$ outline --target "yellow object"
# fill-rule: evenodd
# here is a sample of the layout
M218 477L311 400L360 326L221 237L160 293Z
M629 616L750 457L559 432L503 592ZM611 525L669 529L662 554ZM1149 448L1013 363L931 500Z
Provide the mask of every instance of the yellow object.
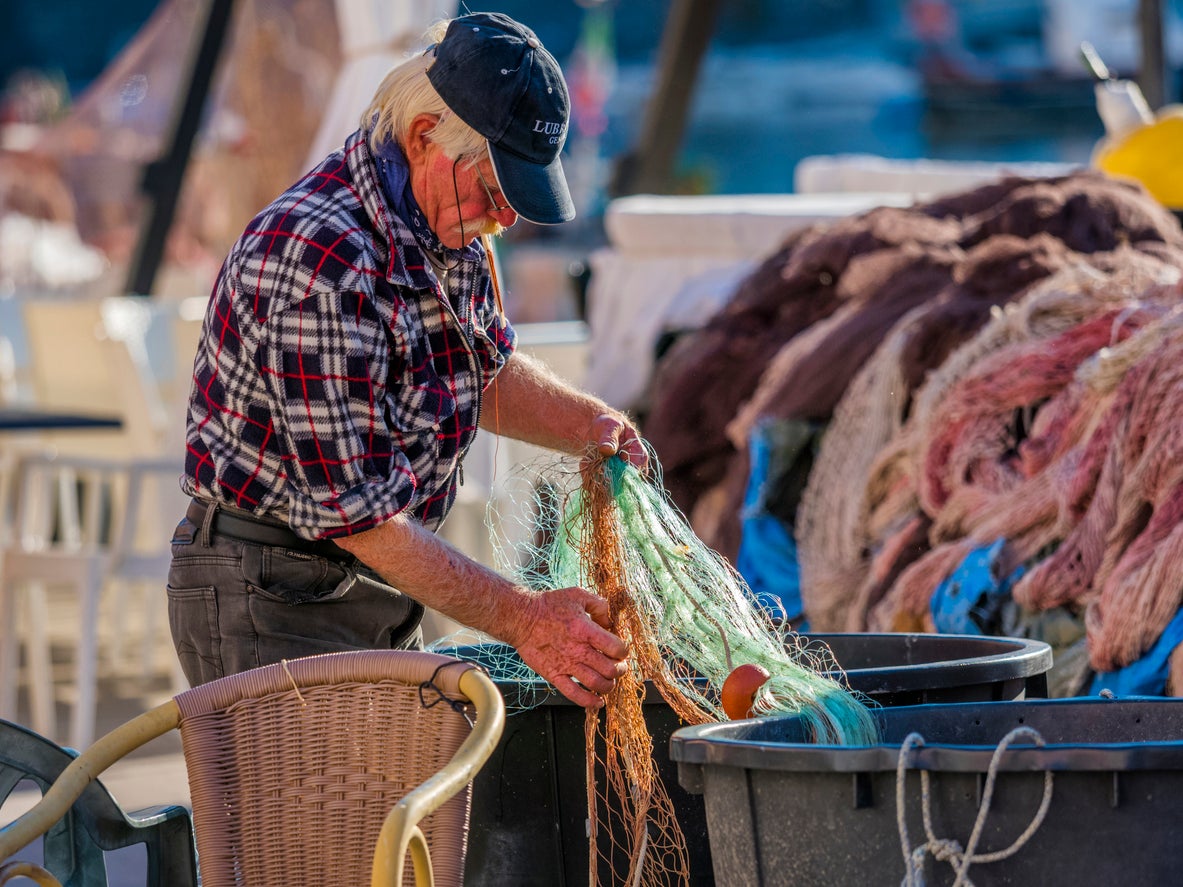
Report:
M298 883L368 883L375 887L401 887L405 872L411 870L417 887L461 884L469 800L463 790L495 749L504 727L505 707L499 691L484 671L468 663L428 652L384 650L323 654L266 666L196 687L107 733L73 761L32 809L0 831L0 863L54 826L101 771L155 737L180 728L191 792L201 883L207 887L248 883L255 887L290 887ZM0 883L20 875L51 887L58 881L38 866L13 860L0 869ZM474 725L468 719L469 706L476 716Z
M1093 156L1093 165L1110 175L1131 178L1139 182L1160 202L1169 208L1183 210L1183 105L1170 105L1159 110L1154 121L1125 133L1107 137L1098 144Z
M0 866L0 884L5 884L19 876L33 881L40 887L62 887L61 883L51 874L43 868L33 863L19 861Z

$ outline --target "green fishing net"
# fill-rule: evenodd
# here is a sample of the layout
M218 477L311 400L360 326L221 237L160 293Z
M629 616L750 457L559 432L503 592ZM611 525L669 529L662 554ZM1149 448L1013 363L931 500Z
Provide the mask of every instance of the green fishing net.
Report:
M507 497L515 507L489 520L500 536L501 569L532 589L583 586L609 601L613 629L630 647L630 671L605 698L603 710L587 709L585 722L590 884L599 883L599 862L612 871L611 883L650 885L684 882L687 875L687 850L671 798L658 776L642 706L651 686L686 725L727 719L720 693L729 674L740 665L759 665L770 675L751 701L752 715L797 714L815 741L828 744L873 744L877 739L875 722L867 705L844 684L844 677L827 646L799 635L760 608L741 577L727 561L702 543L664 493L654 458L647 476L618 457L582 459L552 460L532 475L525 489ZM432 648L480 662L500 685L520 690L506 695L509 706L521 710L544 700L546 684L509 647L475 633L465 632L439 640Z
M654 649L655 660L635 662L647 679L681 698L669 701L680 714L689 707L702 713L695 720L726 720L718 693L734 667L755 663L771 675L757 694L752 709L755 715L794 714L802 718L816 741L829 744L863 744L875 741L875 723L865 701L847 689L840 669L827 646L798 634L762 609L741 577L726 560L703 544L664 492L655 459L646 475L617 457L580 463L570 458L554 458L528 466L506 499L513 507L493 511L489 525L498 534L499 568L531 588L582 586L611 599L612 590L625 594L635 613L637 637L626 638L636 658ZM509 648L477 633L466 632L437 641L435 649L451 648L480 661L498 682L538 683L542 680ZM528 705L545 697L524 694L518 704ZM607 576L605 558L614 562ZM620 604L614 614L630 608Z

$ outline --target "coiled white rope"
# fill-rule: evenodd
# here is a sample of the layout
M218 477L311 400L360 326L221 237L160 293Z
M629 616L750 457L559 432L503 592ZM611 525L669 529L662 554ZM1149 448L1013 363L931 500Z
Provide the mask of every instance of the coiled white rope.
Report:
M1027 736L1040 748L1046 745L1041 735L1031 727L1020 726L1008 733L997 746L991 758L979 810L968 842L964 849L955 839L937 838L932 825L930 803L930 773L926 770L920 770L923 821L927 840L913 849L910 844L905 817L905 784L910 752L924 745L924 738L918 733L909 733L901 746L897 766L896 800L897 822L905 866L905 876L900 887L924 887L923 873L925 853L931 853L935 859L947 862L957 871L953 887L974 887L967 874L971 864L995 862L1008 858L1021 849L1040 827L1049 809L1053 790L1053 772L1045 770L1044 791L1040 806L1031 822L1019 837L1006 849L975 855L975 851L988 815L1001 755L1010 744L1021 736Z

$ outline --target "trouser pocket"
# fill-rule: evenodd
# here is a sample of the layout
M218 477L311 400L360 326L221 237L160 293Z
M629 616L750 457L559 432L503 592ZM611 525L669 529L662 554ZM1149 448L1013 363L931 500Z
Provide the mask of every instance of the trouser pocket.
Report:
M419 625L423 606L384 583L364 565L352 559L344 563L291 549L258 545L214 534L210 545L175 544L168 582L169 612L174 642L187 678L194 685L263 665L314 654L355 649L411 648L422 646Z
M221 643L218 618L217 596L214 587L179 588L169 584L167 590L169 623L174 645L185 675L191 686L195 686L225 676L219 653Z
M355 649L383 649L419 645L421 636L418 629L423 607L384 582L358 563L347 564L289 549L247 545L243 553L243 574L246 592L246 604L260 662L264 664L287 658Z
M277 603L292 606L342 599L349 594L357 582L357 572L351 566L319 556L285 548L249 545L244 547L242 562L243 577L250 592Z

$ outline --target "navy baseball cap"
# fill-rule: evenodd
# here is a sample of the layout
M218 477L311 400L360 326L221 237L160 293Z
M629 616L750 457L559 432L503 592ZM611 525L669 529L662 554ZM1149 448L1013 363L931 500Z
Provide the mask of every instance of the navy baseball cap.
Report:
M533 31L501 13L473 13L453 19L441 41L427 51L434 51L435 60L426 74L441 98L464 122L486 138L499 185L509 205L521 217L538 224L556 224L574 219L575 211L559 157L566 138L570 106L569 95L559 65Z

